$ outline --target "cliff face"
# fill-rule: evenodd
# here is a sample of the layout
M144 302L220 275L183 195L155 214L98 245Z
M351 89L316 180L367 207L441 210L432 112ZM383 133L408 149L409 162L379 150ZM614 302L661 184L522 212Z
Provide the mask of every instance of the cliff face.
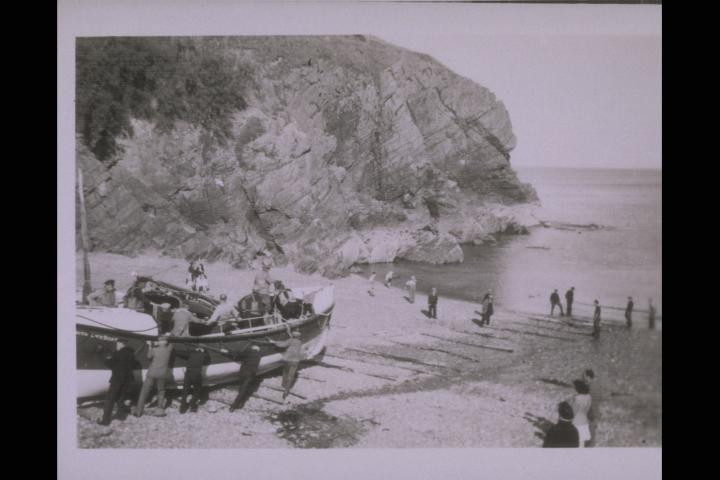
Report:
M227 260L241 267L250 263L259 251L267 250L281 262L291 260L300 270L320 270L328 276L343 272L354 263L391 261L397 258L438 263L462 261L461 242L482 242L498 232L519 233L527 221L517 217L518 210L503 207L537 200L534 189L519 182L508 161L515 142L507 110L491 91L451 72L428 56L400 49L370 37L233 37L225 46L238 64L250 68L255 78L244 93L248 107L234 116L232 142L209 151L202 141L203 129L181 123L165 134L146 121L134 120L132 138L119 139L124 151L112 162L100 163L77 138L77 159L83 170L92 248L126 254L152 248L171 255Z

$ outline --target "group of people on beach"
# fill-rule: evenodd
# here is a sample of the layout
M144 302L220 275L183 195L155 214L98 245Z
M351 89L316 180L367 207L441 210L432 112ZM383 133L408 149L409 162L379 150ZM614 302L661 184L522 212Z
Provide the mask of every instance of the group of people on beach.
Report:
M427 299L428 303L427 316L433 319L437 319L437 315L438 295L436 287L432 287ZM404 285L408 295L405 297L410 304L415 304L416 293L417 289L417 281L415 276L411 275ZM368 279L369 285L368 294L371 296L375 296L375 284L377 276L376 271L372 271ZM387 288L391 288L393 280L395 279L394 271L390 270L385 274L383 285Z
M555 308L558 307L561 316L565 316L572 317L572 307L574 302L575 288L573 285L565 294L566 304L566 310L564 311L557 288L550 294L550 316L554 315ZM598 300L596 298L593 303L593 315L592 319L593 325L593 331L592 335L597 338L600 334L601 314L602 309ZM634 302L632 296L629 296L624 311L624 315L627 327L632 329L632 323L634 308ZM648 304L648 325L649 329L655 329L655 324L656 310L650 298Z

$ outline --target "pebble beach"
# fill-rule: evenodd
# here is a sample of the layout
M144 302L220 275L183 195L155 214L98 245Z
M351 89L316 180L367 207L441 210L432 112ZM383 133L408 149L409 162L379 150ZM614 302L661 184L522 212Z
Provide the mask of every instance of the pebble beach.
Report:
M335 305L326 352L322 357L304 363L288 403L281 400L280 371L267 373L244 409L230 414L228 409L236 387L232 383L212 387L208 399L196 413L179 414L177 399L163 417L147 416L113 421L109 428L94 424L101 414L100 403L79 404L77 410L77 440L79 448L426 448L449 447L541 447L543 429L557 420L557 403L573 395L572 382L590 367L596 374L592 397L599 416L594 433L594 447L662 447L662 331L637 328L628 331L621 323L605 323L599 340L591 338L588 318L547 317L547 312L521 312L503 308L502 303L496 303L491 326L480 327L477 303L445 298L441 290L437 320L426 316L427 298L420 292L412 305L401 288L385 288L380 280L375 282L374 296L368 295L369 283L365 276L353 275L335 280L298 273L291 267L273 268L271 275L289 286L335 285ZM104 253L90 254L93 287L112 277L121 291L132 283L131 271L179 285L185 284L187 261L148 253L133 257ZM231 302L249 293L256 270L239 270L223 263L205 263L211 295L227 294ZM82 256L75 261L78 287L82 285ZM403 285L407 279L397 278L394 285Z

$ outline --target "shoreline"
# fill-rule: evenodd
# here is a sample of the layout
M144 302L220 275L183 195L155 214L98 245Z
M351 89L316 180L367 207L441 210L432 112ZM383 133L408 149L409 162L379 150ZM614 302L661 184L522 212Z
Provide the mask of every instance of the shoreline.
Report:
M271 274L289 286L335 284L336 304L327 351L321 362L304 366L293 391L296 395L289 406L275 403L280 379L276 373L267 377L244 411L229 414L225 403L233 398L232 385L212 391L209 401L194 415L180 415L173 406L165 418L146 417L113 422L112 427L99 427L88 420L97 414L97 406L78 408L78 441L81 448L134 448L157 447L255 448L330 447L380 448L389 447L539 447L538 428L542 420L556 421L555 405L573 392L566 386L586 368L593 368L598 376L600 418L596 436L597 446L662 446L661 331L626 331L613 325L604 330L599 342L592 342L579 323L575 327L539 314L527 315L498 308L489 328L475 325L477 303L440 297L437 320L430 319L420 311L427 307L425 294L417 292L415 305L408 302L398 288L384 288L381 279L376 280L375 297L368 296L369 281L357 274L334 280L296 272L290 267L272 269ZM184 284L185 260L148 254L135 257L93 252L90 257L95 288L107 278L114 278L120 290L131 284L130 272L153 275L171 283ZM211 295L227 294L231 302L250 291L255 270L239 270L223 263L206 263ZM77 283L82 284L82 260L76 259ZM195 432L189 437L180 434L190 428Z

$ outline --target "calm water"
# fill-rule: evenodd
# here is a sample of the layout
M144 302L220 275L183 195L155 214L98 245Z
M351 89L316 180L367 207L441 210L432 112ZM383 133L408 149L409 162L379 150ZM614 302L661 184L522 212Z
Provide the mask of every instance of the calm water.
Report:
M416 275L419 290L426 291L436 285L441 295L477 301L489 288L495 291L497 305L506 308L544 312L548 307L548 296L557 287L564 301L564 293L571 285L576 287L576 302L591 303L596 297L603 306L624 306L629 295L634 297L636 309L647 309L648 298L652 298L659 314L662 310L662 234L662 176L661 171L646 170L575 169L559 168L517 169L521 180L531 183L537 190L542 204L536 216L542 220L578 224L594 223L606 227L600 230L579 232L535 227L528 236L503 237L496 245L464 246L465 260L462 264L433 266L403 262L373 266L381 278L391 267L396 273L397 285L402 285L411 274ZM604 309L603 318L622 318L622 313ZM578 305L574 308L581 315L591 315L591 308Z

